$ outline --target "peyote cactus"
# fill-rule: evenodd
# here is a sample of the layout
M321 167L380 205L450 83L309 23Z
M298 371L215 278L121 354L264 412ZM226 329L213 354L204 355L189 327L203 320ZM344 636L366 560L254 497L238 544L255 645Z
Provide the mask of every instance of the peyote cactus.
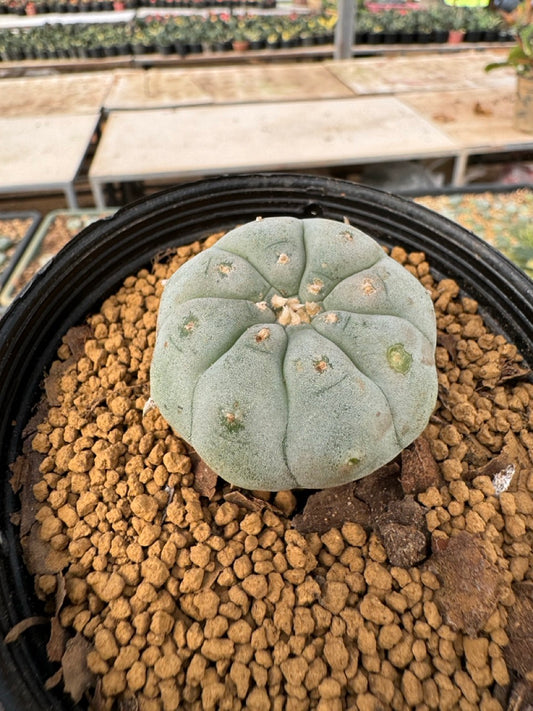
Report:
M151 371L151 397L166 420L224 480L248 489L327 488L363 477L391 460L425 429L437 398L437 376L434 361L436 338L435 316L429 292L406 269L387 255L377 242L359 230L331 219L279 217L258 220L230 231L214 245L184 264L165 285L158 317L158 330Z

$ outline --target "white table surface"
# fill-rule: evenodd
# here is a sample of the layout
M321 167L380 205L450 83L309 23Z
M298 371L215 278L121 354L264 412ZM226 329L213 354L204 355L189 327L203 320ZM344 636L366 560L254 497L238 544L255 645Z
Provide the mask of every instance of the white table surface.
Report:
M424 93L407 93L402 95L402 101L446 132L457 144L471 151L498 152L529 144L533 150L533 133L526 133L513 127L516 88L512 87L503 88L496 92L488 88L477 89L470 91L451 91L432 94Z
M292 63L198 68L199 67L163 69L154 68L147 70L133 69L116 72L114 83L105 101L104 107L106 111L157 108L167 108L212 103L242 103L342 98L353 98L353 92L327 69L320 65L312 66Z
M69 74L53 74L0 79L0 117L39 116L58 114L65 114L69 115L86 114L94 115L100 113L104 100L114 81L113 73L82 72Z
M326 61L324 66L356 94L400 94L404 92L436 92L484 88L501 89L515 84L515 73L512 67L486 73L485 67L488 63L502 61L506 58L508 50L480 52L472 51L466 52L426 55L399 56L391 57L387 56L363 58L355 60L340 60Z
M0 192L30 192L44 190L61 190L65 192L70 207L75 207L74 182L82 161L99 122L100 114L91 115L64 115L26 116L14 118L0 118Z
M447 135L402 102L392 97L362 97L349 99L188 107L177 109L111 113L91 165L89 175L97 205L101 206L102 197L99 186L107 182L196 176L246 170L266 170L303 168L455 154L455 144Z

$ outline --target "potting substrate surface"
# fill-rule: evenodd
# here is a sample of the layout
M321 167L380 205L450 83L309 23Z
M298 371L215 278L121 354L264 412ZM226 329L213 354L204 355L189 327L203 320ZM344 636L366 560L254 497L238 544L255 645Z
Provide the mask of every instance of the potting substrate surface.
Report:
M52 619L48 656L59 668L47 686L63 685L76 700L91 697L94 709L185 710L232 709L262 710L483 709L526 708L530 702L533 655L533 414L533 386L515 346L487 329L475 303L450 279L435 281L424 255L395 248L391 253L431 291L437 315L439 402L426 431L392 463L356 483L323 492L250 492L227 485L194 456L154 408L142 414L149 395L149 369L155 338L156 317L164 280L193 254L217 241L214 235L204 243L178 248L174 256L132 276L86 322L66 333L45 381L43 400L26 431L23 455L15 462L12 484L23 500L19 521L26 561ZM23 634L24 623L9 636Z

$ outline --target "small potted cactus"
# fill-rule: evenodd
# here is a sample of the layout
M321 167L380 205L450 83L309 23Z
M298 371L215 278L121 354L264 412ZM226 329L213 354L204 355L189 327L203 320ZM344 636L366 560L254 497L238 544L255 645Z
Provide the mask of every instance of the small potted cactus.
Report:
M374 707L419 707L403 651L411 657L413 623L433 632L425 663L427 683L444 678L441 639L474 692L490 703L494 685L469 664L471 650L488 649L495 625L504 640L504 620L491 612L501 594L510 614L520 603L474 535L458 528L455 535L432 529L431 545L438 573L415 567L429 553L426 533L442 511L459 520L467 506L487 507L482 489L472 489L472 502L464 503L470 484L453 475L443 486L457 492L444 510L441 490L424 482L416 502L400 485L396 454L422 431L444 429L450 448L460 445L477 423L450 426L454 397L471 387L476 402L489 400L456 366L467 351L477 358L475 335L482 315L497 327L505 362L485 361L484 379L496 370L512 378L530 372L516 367L510 340L532 364L533 289L526 275L470 232L412 202L344 180L279 173L220 177L180 186L137 202L92 225L68 243L13 302L0 323L0 460L3 472L0 524L0 694L5 711L74 708L57 687L61 679L74 702L100 709L182 710L300 708L300 696L309 699L309 710ZM304 501L318 496L353 506L336 523L322 510L307 532L295 523ZM527 544L524 514L511 508L508 496L505 523L523 537L513 559L521 566ZM470 467L506 465L494 443L494 457L472 442ZM169 424L221 475L214 484L200 481L203 466ZM523 445L532 453L530 399L513 398L528 427ZM351 516L358 500L364 510L380 506L375 528ZM319 491L250 492L250 487L327 487ZM33 580L25 568L24 551L35 552L31 565L51 567ZM366 694L368 678L383 681L388 698ZM393 457L392 471L376 479L367 473ZM381 535L389 535L391 554L409 552L409 560L388 559ZM454 575L439 583L438 574L452 558ZM440 409L425 428L435 405L437 366ZM458 575L468 586L456 597L454 585ZM440 439L442 464L454 461ZM455 709L463 695L462 684L453 689ZM159 407L142 413L150 394ZM463 317L460 340L450 330ZM440 340L433 362L437 313ZM505 399L511 423L519 415ZM461 398L458 416L470 418ZM520 510L532 511L529 493ZM365 501L353 493L366 485ZM21 483L25 506L14 492ZM417 459L417 442L406 449ZM394 680L370 670L383 668ZM469 553L457 558L458 543Z

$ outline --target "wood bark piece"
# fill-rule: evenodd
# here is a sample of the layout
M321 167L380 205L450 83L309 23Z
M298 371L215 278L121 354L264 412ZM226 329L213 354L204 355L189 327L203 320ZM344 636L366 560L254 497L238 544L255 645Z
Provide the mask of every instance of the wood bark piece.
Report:
M533 581L523 581L514 585L515 603L509 609L506 631L509 637L509 643L504 649L504 655L507 665L524 677L530 676L533 671Z
M443 479L438 464L433 455L428 441L424 436L420 436L408 447L403 450L401 454L401 485L405 494L410 494L414 495L425 491L432 486L438 487L442 485Z
M368 529L370 522L370 509L368 505L356 496L354 483L344 485L319 491L309 497L303 512L293 518L293 525L300 533L324 533L332 528L339 528L347 521L358 523Z
M441 588L435 592L435 600L446 623L455 630L461 630L472 636L477 635L495 609L500 598L504 583L500 570L485 557L482 541L477 537L463 531L448 540L446 546L439 546L440 550L434 552L428 562L428 568L441 580Z
M406 497L400 501L394 501L389 504L386 511L376 520L376 530L382 539L390 565L406 568L415 565L425 559L427 555L429 533L427 527L425 517L425 508L419 504L411 497Z

